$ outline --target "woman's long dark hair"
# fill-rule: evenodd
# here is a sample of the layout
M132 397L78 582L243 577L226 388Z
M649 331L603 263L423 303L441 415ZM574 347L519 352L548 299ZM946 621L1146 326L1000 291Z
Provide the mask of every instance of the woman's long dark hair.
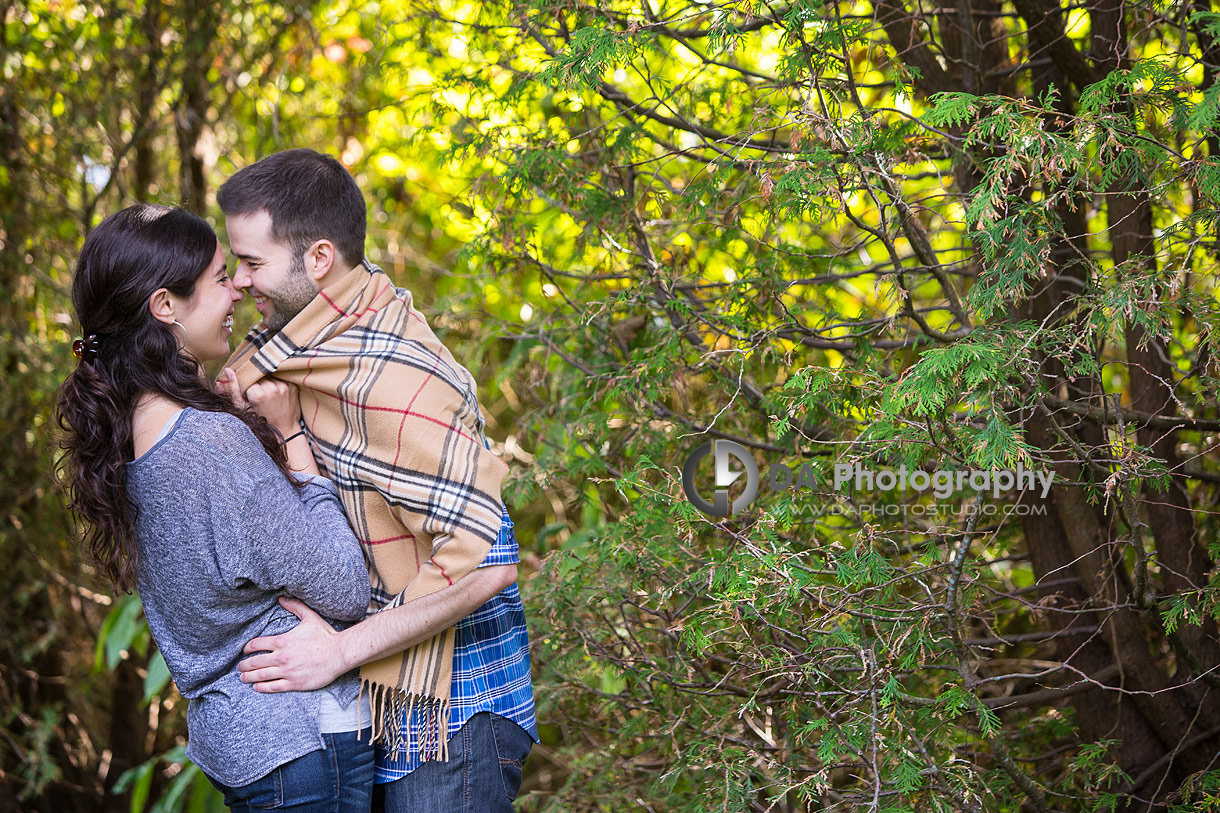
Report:
M161 287L184 299L193 295L196 281L216 256L217 236L204 220L184 210L151 204L136 204L106 219L87 237L77 262L72 289L73 306L85 337L93 337L83 349L77 367L58 389L57 417L64 434L57 471L80 527L84 554L123 592L133 589L139 554L135 538L136 508L126 493L126 465L134 456L132 418L138 399L146 392L158 393L180 404L204 411L230 413L247 424L279 468L288 475L287 461L278 433L250 409L240 409L210 387L199 362L182 352L173 327L154 319L148 306L151 295Z

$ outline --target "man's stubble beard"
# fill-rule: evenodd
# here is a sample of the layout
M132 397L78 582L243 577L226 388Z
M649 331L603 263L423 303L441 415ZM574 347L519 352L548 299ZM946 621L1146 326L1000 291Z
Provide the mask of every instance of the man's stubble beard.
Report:
M281 288L266 293L273 305L274 311L265 321L267 328L274 331L280 331L311 302L319 292L306 272L303 256L294 256L289 271Z

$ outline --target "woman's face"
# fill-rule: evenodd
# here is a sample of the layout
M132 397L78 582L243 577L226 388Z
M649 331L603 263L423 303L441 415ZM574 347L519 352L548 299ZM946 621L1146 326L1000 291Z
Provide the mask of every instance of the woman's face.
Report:
M197 279L192 296L184 300L176 300L175 315L185 334L184 350L200 361L204 362L227 357L230 352L229 340L232 333L232 318L234 305L244 294L233 287L225 266L224 254L218 243L213 261Z

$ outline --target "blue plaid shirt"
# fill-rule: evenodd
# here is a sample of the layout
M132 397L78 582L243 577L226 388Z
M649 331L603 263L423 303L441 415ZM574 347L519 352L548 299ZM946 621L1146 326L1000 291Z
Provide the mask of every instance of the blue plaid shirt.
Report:
M489 711L515 722L538 743L538 736L530 672L529 643L518 585L514 583L457 623L451 694L451 709L447 736L452 738L475 713ZM423 720L421 714L412 713L410 720L412 749L400 751L397 759L392 759L388 750L379 746L376 750L376 783L386 783L402 778L420 766L418 747ZM518 546L509 514L505 508L498 538L479 568L519 563Z

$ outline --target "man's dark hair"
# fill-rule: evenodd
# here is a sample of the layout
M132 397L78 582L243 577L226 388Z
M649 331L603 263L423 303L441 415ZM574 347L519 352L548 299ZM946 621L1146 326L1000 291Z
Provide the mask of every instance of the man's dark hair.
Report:
M347 262L354 264L363 260L367 216L364 198L353 177L334 157L303 148L275 153L237 172L220 187L217 193L217 201L226 216L254 214L265 209L271 217L273 238L289 246L299 258L315 241L329 239Z

